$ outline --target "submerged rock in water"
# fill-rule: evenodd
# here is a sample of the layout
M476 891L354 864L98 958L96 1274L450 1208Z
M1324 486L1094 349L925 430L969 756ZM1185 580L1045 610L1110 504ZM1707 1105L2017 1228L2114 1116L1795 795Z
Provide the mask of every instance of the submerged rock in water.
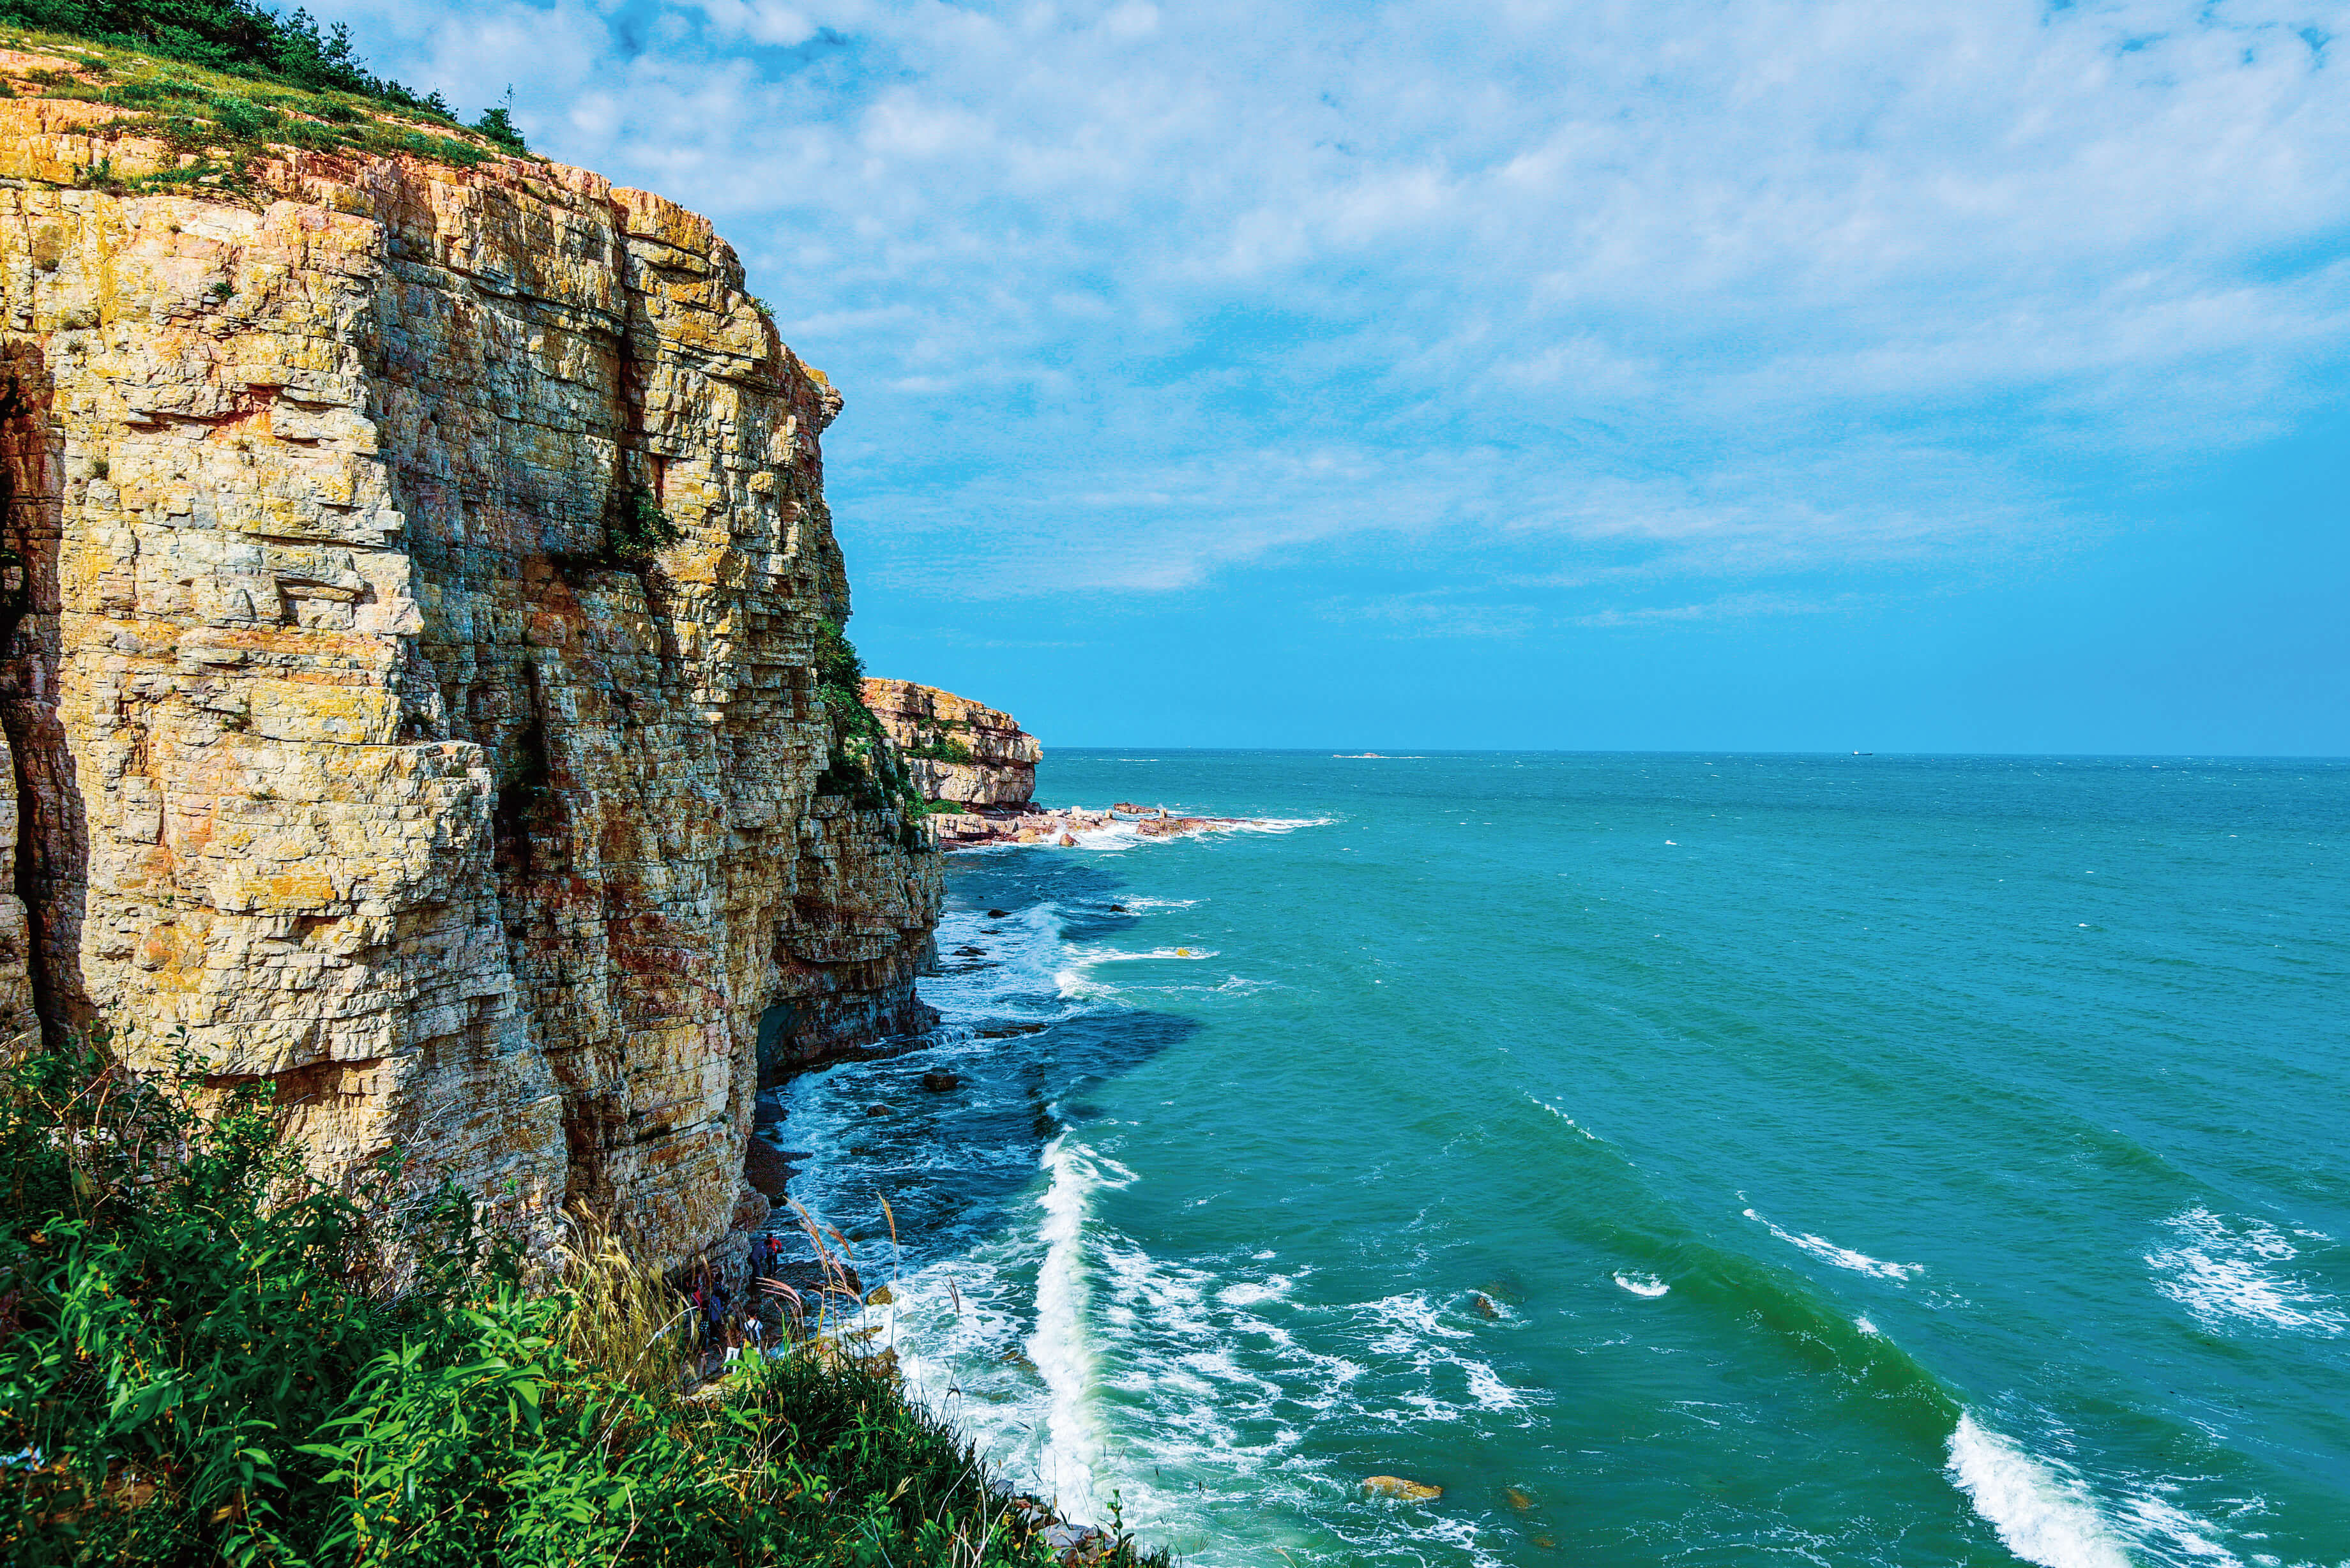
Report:
M935 1071L923 1074L921 1084L924 1089L933 1092L944 1092L952 1090L959 1086L960 1079L955 1074L942 1071Z
M1375 1495L1411 1501L1431 1501L1442 1495L1442 1487L1412 1481L1397 1476L1380 1475L1368 1478L1363 1482L1363 1490Z

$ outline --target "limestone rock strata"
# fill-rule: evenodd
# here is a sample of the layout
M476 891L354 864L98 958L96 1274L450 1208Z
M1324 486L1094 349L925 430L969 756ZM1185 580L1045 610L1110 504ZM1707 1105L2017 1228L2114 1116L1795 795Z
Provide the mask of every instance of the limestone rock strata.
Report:
M1032 800L1041 747L1011 716L941 690L896 679L868 678L863 681L864 699L902 755L920 792L930 801L983 805L1022 805Z
M463 170L421 161L288 151L254 164L250 199L71 188L103 159L118 182L166 159L153 144L109 136L99 104L0 100L0 472L8 551L0 709L16 777L1 834L0 1015L21 1024L33 1002L53 1031L104 1018L151 1064L183 1039L220 1079L269 1076L300 1102L299 1128L330 1167L393 1148L510 1203L536 1227L567 1199L603 1207L661 1263L680 1262L765 1210L743 1179L759 1068L927 1021L912 992L941 898L937 857L891 813L814 793L828 758L811 650L820 617L846 618L849 593L824 500L819 436L842 406L746 294L737 256L701 216L579 170L515 159ZM607 535L644 491L683 534L650 562L617 557Z

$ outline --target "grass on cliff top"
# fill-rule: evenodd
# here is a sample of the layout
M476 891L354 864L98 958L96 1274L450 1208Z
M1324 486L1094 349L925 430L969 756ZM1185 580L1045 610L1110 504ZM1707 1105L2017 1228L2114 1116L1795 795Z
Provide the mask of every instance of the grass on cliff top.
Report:
M176 165L133 176L119 173L106 159L86 172L89 185L128 192L190 187L237 192L248 184L247 167L253 157L275 147L387 156L408 155L462 167L477 167L502 154L528 153L504 107L494 108L469 127L461 124L437 93L424 99L364 75L356 88L332 73L283 74L207 57L217 52L194 47L173 57L117 29L78 30L38 20L48 14L109 7L0 1L0 45L64 57L67 65L0 77L0 96L33 96L97 102L130 111L111 123L116 134L161 140L176 153Z
M302 8L286 16L249 0L0 0L0 23L63 39L103 45L311 91L329 91L376 101L455 126L457 117L437 90L420 97L399 82L377 77L368 69L345 23L323 28ZM503 143L514 134L503 110L491 110L474 128Z
M0 1560L10 1563L801 1564L953 1568L1055 1563L1055 1553L958 1435L912 1406L885 1365L820 1345L752 1363L692 1396L678 1393L676 1347L658 1331L677 1319L678 1298L606 1236L573 1248L556 1288L530 1290L520 1258L485 1234L475 1204L454 1191L405 1210L354 1199L400 1186L396 1162L332 1190L305 1178L266 1087L198 1090L190 1075L137 1076L78 1042L23 1051L0 1066ZM1148 1562L1122 1539L1088 1561Z

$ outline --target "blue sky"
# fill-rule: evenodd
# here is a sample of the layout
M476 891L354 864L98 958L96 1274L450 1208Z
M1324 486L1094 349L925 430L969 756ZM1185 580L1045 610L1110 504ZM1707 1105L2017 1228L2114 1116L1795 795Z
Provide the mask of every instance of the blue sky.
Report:
M376 67L476 110L506 90L536 150L667 194L717 219L794 346L845 391L827 471L868 666L1008 707L1047 743L2350 753L2350 1L1754 3L1008 5L751 0L311 0L321 17L349 21Z

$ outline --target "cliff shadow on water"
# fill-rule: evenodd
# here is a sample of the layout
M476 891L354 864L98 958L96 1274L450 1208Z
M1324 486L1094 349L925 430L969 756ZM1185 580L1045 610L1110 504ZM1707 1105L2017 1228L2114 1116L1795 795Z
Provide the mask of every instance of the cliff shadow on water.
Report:
M1009 1228L1021 1228L1049 1145L1094 1113L1088 1100L1098 1086L1186 1041L1201 1025L1188 1017L1098 1002L1071 983L1077 951L1121 936L1140 922L1120 908L1126 880L1114 866L1026 848L951 857L937 972L921 981L924 997L942 1017L933 1029L879 1046L856 1059L812 1066L763 1093L756 1136L795 1168L789 1197L852 1239L868 1283L962 1251ZM795 1216L779 1207L775 1228L795 1229Z

